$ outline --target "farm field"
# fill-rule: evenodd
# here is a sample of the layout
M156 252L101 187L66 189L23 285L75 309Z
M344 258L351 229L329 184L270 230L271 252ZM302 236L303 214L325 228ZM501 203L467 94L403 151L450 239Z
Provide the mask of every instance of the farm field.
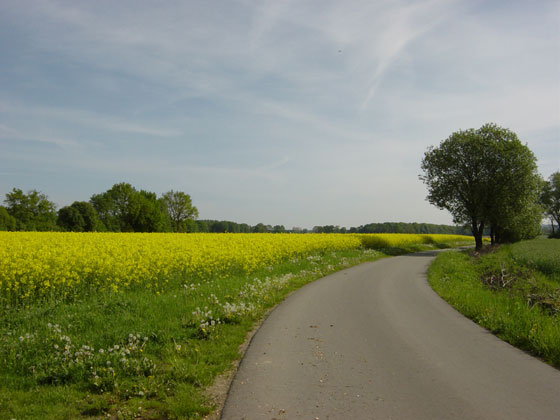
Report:
M511 248L511 252L512 258L520 264L526 266L531 267L555 279L560 284L560 240L555 240L539 239L532 241L527 241L514 244Z
M430 268L429 281L436 292L462 313L509 343L533 354L560 369L560 241L541 238L502 246L490 253L474 256L468 252L451 252L440 255Z
M372 234L324 234L314 235L270 234L153 234L0 232L0 267L0 297L4 304L17 305L35 301L81 297L85 294L108 291L117 292L124 289L145 288L159 293L184 281L216 279L238 274L248 274L293 258L320 251L333 251L359 248L404 250L412 246L452 244L456 241L465 241L465 236L443 235Z
M336 270L391 254L473 243L471 238L447 235L334 234L302 235L276 234L160 234L0 233L0 298L2 302L0 332L0 381L0 417L12 419L124 419L199 418L212 411L212 402L206 391L218 375L230 369L248 332L277 303L291 291Z

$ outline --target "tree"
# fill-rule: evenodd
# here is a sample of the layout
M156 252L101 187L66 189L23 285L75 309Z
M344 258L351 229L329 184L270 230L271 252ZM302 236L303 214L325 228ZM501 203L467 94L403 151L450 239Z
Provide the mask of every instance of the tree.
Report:
M79 210L74 207L70 206L65 206L58 211L58 217L57 224L67 231L80 232L84 232L85 222Z
M100 231L106 230L102 222L101 222L95 209L89 202L80 202L76 201L72 205L61 208L58 212L58 217L57 224L67 231L83 232Z
M212 233L225 233L229 232L230 224L228 221L214 221L210 226L210 230L208 230Z
M174 232L184 232L188 231L188 220L195 220L198 216L198 209L192 205L191 197L183 192L171 190L163 194L162 199L166 207L172 226Z
M94 195L90 198L90 202L97 212L99 217L106 227L108 231L121 232L133 231L132 227L129 222L130 218L129 211L129 207L136 192L135 188L131 184L125 183L120 183L114 185L104 193Z
M455 223L469 225L474 236L477 250L482 247L482 238L485 227L490 227L493 242L502 242L508 239L532 236L531 227L534 219L525 220L520 215L534 215L538 212L537 199L539 193L540 177L537 172L536 158L527 146L522 144L515 133L494 124L487 124L477 130L473 129L455 132L436 148L430 147L424 156L421 166L425 174L420 176L428 188L428 201L439 208L448 210L452 215Z
M541 196L541 204L542 202L546 214L550 219L552 227L552 237L560 236L560 171L557 171L550 176L548 181L545 182ZM558 232L555 232L555 223L558 228Z
M0 206L0 231L15 231L16 229L17 222L15 218L9 214L6 208L2 206Z
M12 192L6 194L5 202L8 213L16 219L16 230L34 230L41 231L56 230L56 215L55 211L56 207L54 203L48 200L47 196L36 190L31 190L25 195L21 189L13 188Z
M262 223L258 223L258 224L252 227L251 231L254 233L266 233L267 231L267 226L266 226Z
M152 192L142 190L137 193L133 194L130 200L126 216L128 225L131 226L134 232L165 232L170 230L168 217L165 204L162 199L158 199L156 194Z
M91 196L90 202L98 214L108 231L123 232L160 232L167 231L168 227L166 209L163 201L158 200L155 193L143 190L137 191L130 183L121 183L113 185L110 189L103 193Z
M285 233L286 231L285 227L282 225L275 225L273 228L273 233Z
M241 223L239 226L239 232L242 233L250 233L251 231L251 226L245 223Z
M537 236L541 233L541 224L543 216L543 208L537 203L533 202L529 202L517 212L512 214L503 225L504 227L499 231L499 235L496 235L494 230L494 243L513 242L527 239L531 239Z
M209 222L210 221L204 220L198 220L195 222L196 226L196 231L198 232L207 233L210 231Z
M489 123L477 131L487 144L490 157L486 162L489 188L487 215L490 225L490 234L492 243L510 242L533 238L540 233L540 223L542 219L543 211L539 204L540 191L542 187L543 181L537 170L536 158L529 148L521 143L514 132Z

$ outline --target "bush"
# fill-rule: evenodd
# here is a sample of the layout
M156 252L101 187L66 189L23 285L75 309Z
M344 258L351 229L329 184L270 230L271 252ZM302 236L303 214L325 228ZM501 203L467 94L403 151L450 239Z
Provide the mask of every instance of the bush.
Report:
M1 206L0 207L0 231L12 231L16 230L16 219L8 213L7 209Z

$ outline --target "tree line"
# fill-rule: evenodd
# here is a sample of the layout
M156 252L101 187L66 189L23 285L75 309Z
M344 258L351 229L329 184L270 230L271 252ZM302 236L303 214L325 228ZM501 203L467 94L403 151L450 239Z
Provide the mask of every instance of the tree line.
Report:
M144 190L139 190L130 184L125 182L115 184L105 192L92 195L89 201L77 201L56 211L56 205L42 192L34 190L24 193L21 189L13 188L11 192L7 193L4 202L5 206L0 206L0 230L17 231L134 232L192 232L215 233L386 233L427 233L470 234L462 227L421 223L372 223L356 227L347 228L333 225L317 226L310 230L302 228L287 229L282 225L272 225L261 223L252 226L248 224L224 220L197 220L198 212L189 195L183 192L171 190L158 197L156 193Z
M0 230L19 231L132 232L190 232L213 233L423 233L470 234L469 230L462 227L421 223L373 223L349 228L332 225L315 226L310 230L303 228L288 229L284 226L260 223L253 225L224 220L197 220L198 211L187 193L170 190L158 198L155 193L138 189L127 183L118 183L103 193L92 195L89 201L77 201L56 211L56 205L44 194L36 190L25 192L16 188L6 194L5 206L0 206Z
M14 188L5 196L5 206L0 206L0 230L21 231L64 231L87 232L91 231L110 232L187 232L198 214L197 208L193 206L190 196L183 192L171 190L158 197L156 193L144 190L138 190L130 184L122 182L115 185L103 193L92 195L89 201L77 201L56 211L56 205L44 194L36 190L32 190L25 193L20 189Z

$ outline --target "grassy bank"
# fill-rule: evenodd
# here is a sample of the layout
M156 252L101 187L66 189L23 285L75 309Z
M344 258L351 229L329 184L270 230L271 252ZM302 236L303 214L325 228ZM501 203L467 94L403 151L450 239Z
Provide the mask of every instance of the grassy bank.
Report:
M463 314L511 344L541 358L560 369L560 268L559 264L560 240L538 239L501 247L479 255L468 252L451 252L440 254L429 269L429 282L437 293Z
M12 276L2 286L10 289L0 313L0 419L198 419L215 409L206 392L217 376L231 369L233 360L239 359L239 347L256 323L260 322L270 308L281 301L292 291L316 279L343 268L395 254L459 244L462 238L444 237L419 244L401 237L391 238L398 247L373 250L361 246L347 249L318 249L290 254L280 260L271 255L271 249L254 243L242 245L244 250L224 247L224 252L216 252L216 263L201 270L191 264L189 276L179 271L156 279L160 287L148 287L150 274L145 269L142 281L125 286L120 279L89 276L96 288L82 283L62 283L61 288L69 293L42 293L39 270L50 270L51 279L58 279L52 272L73 273L64 267L65 261L86 272L72 250L81 244L71 235L72 248L49 254L44 246L33 266L11 264ZM83 245L77 250L84 255L83 265L96 264L108 273L129 273L149 265L160 274L166 267L158 264L159 259L145 254L149 247L138 247L143 252L126 249L128 260L120 258L115 246L107 243L113 236L106 236L106 258L83 252ZM26 273L31 273L35 292L18 300L13 298L14 290L22 292ZM248 272L228 261L239 261L255 266ZM173 253L154 246L161 258L168 258ZM252 245L259 254L252 254L246 249ZM66 252L67 259L58 258L60 252ZM328 237L318 236L317 240L330 241ZM83 275L75 277L75 281L84 280ZM381 245L389 245L389 236ZM114 283L120 287L102 287ZM287 249L276 243L276 249ZM132 263L137 254L141 259ZM194 268L201 274L196 278ZM111 265L105 261L113 257Z

